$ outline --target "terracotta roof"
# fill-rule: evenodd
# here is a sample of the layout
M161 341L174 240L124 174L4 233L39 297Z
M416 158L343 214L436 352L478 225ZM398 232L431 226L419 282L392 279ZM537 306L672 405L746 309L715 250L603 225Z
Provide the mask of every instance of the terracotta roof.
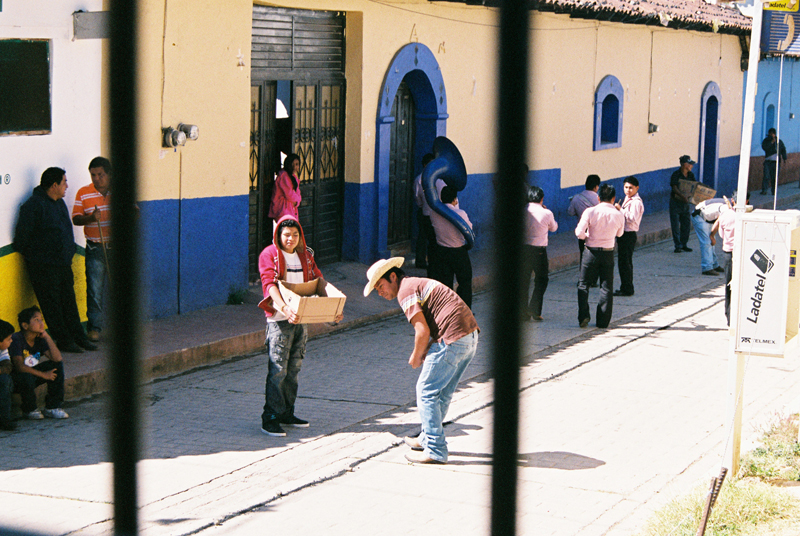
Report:
M631 24L641 24L691 30L743 35L750 33L752 21L731 4L730 6L710 4L703 0L542 0L534 1L528 0L532 10L569 14L575 18L610 21ZM499 7L500 0L445 0L472 5L482 5L490 7Z

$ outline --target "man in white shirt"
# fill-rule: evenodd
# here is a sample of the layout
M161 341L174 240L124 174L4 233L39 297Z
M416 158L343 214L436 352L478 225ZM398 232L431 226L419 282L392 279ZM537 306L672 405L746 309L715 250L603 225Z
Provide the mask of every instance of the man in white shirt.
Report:
M616 193L614 187L606 184L601 186L598 193L600 204L585 210L575 231L577 238L585 240L586 247L582 261L578 289L578 319L581 328L587 327L590 320L588 297L588 283L599 276L600 286L600 297L596 312L596 324L598 328L605 328L609 325L612 314L613 298L614 251L615 239L623 235L625 219L621 212L614 205Z
M614 292L614 296L634 296L633 273L633 265L632 260L637 238L637 234L644 211L644 205L638 193L639 183L637 177L631 176L624 180L624 189L625 197L622 202L615 204L621 212L625 220L623 235L617 239L618 253L618 266L621 283L620 289Z

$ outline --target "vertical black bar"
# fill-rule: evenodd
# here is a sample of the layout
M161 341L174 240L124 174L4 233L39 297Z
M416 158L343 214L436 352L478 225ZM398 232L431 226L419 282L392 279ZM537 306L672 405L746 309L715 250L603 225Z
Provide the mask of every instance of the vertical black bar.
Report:
M497 283L493 315L493 362L495 386L494 393L495 404L494 409L492 494L491 534L497 536L513 536L516 532L517 474L518 442L520 333L522 275L521 270L521 257L523 238L523 218L527 131L528 44L529 2L521 0L504 0L501 5L501 17L499 35L499 89L498 154L496 188L495 228L496 260L494 267L494 279Z
M138 460L139 432L138 394L140 350L139 272L137 208L135 204L137 168L136 147L136 24L138 16L136 0L113 0L110 15L110 74L111 110L110 114L111 158L114 169L113 178L112 215L113 253L110 272L111 300L113 307L109 308L111 335L111 351L108 364L111 392L111 456L114 466L114 530L117 535L134 535L138 532L137 513L137 483L136 464Z

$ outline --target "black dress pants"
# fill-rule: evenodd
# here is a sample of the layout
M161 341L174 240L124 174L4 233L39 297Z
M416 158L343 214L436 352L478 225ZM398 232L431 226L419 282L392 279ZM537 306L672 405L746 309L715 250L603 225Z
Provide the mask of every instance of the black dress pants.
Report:
M433 273L432 278L448 286L449 288L453 289L453 278L455 277L457 284L456 292L466 304L471 309L472 297L472 268L471 263L466 246L455 248L444 247L437 244L434 254Z
M48 329L53 339L60 345L74 343L85 339L85 335L80 319L74 291L74 278L71 266L34 264L26 262L27 272Z
M622 236L617 238L618 252L618 268L621 282L620 291L624 294L634 294L633 273L633 264L632 259L637 238L636 231L626 231Z
M534 288L528 306L528 313L532 316L536 317L541 316L543 304L543 298L549 282L549 266L546 247L534 246L526 244L523 246L524 258L523 278L525 291L524 295L527 300L530 284L531 271L534 275Z
M604 251L598 248L587 247L584 251L577 293L578 297L578 322L590 318L588 298L588 283L599 276L600 296L596 311L596 325L600 328L606 328L609 324L612 316L613 296L614 250Z

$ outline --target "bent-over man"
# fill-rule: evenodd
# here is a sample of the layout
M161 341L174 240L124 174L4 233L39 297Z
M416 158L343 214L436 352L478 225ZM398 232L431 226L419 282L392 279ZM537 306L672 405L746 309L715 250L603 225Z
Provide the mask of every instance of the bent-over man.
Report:
M386 300L397 299L407 318L415 329L414 348L408 361L413 369L423 366L416 387L416 396L421 422L421 433L417 438L405 437L405 443L415 451L406 455L406 459L414 463L443 464L447 462L448 452L443 425L451 400L459 381L475 354L478 342L479 327L470 309L454 291L438 281L426 278L406 277L401 267L404 261L401 256L385 260L379 260L367 270L368 283L364 290L364 297L368 296L373 288Z

